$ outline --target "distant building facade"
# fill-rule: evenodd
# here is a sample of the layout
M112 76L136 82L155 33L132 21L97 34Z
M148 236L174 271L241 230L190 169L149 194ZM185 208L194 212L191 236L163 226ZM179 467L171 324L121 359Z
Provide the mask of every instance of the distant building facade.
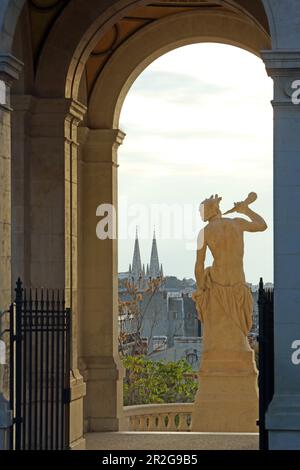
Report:
M184 357L196 370L199 366L199 361L201 353L201 328L194 303L190 295L195 289L195 283L192 279L182 281L173 276L163 277L163 267L159 260L156 237L154 232L151 251L150 262L146 266L142 264L139 245L138 234L136 234L132 263L129 267L128 273L119 273L119 298L123 301L130 300L126 284L131 282L142 295L140 306L141 318L137 319L128 312L119 315L120 330L125 331L130 335L134 333L139 326L140 334L147 345L147 355L154 360L176 361ZM152 280L161 280L159 287L153 292L149 287Z

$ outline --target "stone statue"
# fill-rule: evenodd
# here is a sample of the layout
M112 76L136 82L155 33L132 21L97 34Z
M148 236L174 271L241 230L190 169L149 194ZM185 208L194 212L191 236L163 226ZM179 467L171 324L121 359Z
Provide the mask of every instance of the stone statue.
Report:
M252 327L252 314L253 308L251 291L246 284L243 266L244 244L243 236L245 231L250 232L266 231L267 226L263 218L250 209L245 202L235 204L236 212L246 215L250 218L250 222L243 218L236 218L232 219L222 217L219 204L222 199L217 195L202 202L200 210L202 219L209 222L198 237L195 273L197 285L197 291L195 297L198 313L204 329L204 349L249 350L249 345L246 337ZM207 247L210 249L214 259L213 266L204 269L204 264ZM230 330L230 336L226 336L225 332Z
M199 431L256 432L257 406L257 371L254 360L254 354L249 345L247 336L252 326L253 301L250 289L246 284L243 266L244 244L244 232L257 232L267 230L267 225L263 218L249 208L248 204L256 199L256 193L251 193L245 201L234 204L234 208L230 212L236 212L248 216L250 221L243 218L223 218L219 206L222 198L216 195L202 202L200 208L201 217L207 224L199 234L197 244L197 258L195 268L197 291L193 296L202 325L203 335L203 349L199 375L199 389L195 401L192 430ZM207 248L211 251L213 258L213 265L205 269L204 265ZM237 401L241 406L236 405Z

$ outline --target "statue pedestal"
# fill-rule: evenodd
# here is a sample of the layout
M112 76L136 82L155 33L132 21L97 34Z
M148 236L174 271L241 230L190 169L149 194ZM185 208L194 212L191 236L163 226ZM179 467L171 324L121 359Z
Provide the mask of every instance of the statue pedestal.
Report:
M204 352L201 363L199 375L199 386L194 405L192 417L192 426L191 430L194 432L249 432L254 433L258 432L258 428L256 424L258 417L258 393L257 378L258 374L254 359L254 351L225 351L220 350Z

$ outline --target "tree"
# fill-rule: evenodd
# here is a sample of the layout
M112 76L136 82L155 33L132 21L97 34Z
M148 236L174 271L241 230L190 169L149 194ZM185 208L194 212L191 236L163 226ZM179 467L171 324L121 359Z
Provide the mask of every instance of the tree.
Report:
M124 357L130 353L130 355L141 355L145 353L145 343L141 334L143 322L149 306L153 297L162 285L165 280L161 277L148 280L146 288L142 291L133 283L128 280L125 281L126 295L127 293L128 300L121 300L119 297L119 318L124 318L126 319L131 318L134 325L134 332L128 333L124 327L124 321L121 320L118 340L119 342L119 349L120 355ZM143 299L145 295L149 295L148 301L144 308L141 307ZM130 343L130 349L128 346ZM154 327L155 318L153 325Z
M193 402L198 385L195 379L195 373L190 365L183 359L179 361L165 363L162 361L155 362L142 356L127 356L123 358L123 364L125 369L124 386L124 405L152 404L163 403Z

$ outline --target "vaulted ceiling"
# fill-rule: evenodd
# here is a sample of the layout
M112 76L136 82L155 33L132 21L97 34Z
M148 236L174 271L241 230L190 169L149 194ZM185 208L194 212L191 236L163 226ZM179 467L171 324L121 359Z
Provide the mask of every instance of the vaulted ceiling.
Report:
M128 14L119 20L111 29L102 36L95 48L91 54L86 67L86 82L88 94L92 89L94 84L102 69L115 50L130 37L142 28L162 18L182 12L203 9L211 9L226 11L234 11L241 14L250 16L259 23L262 28L269 34L268 21L261 0L176 0L161 0L150 2L146 5L134 9ZM64 10L72 0L28 0L28 6L34 62L36 66L43 46L54 24L60 16L64 14Z

